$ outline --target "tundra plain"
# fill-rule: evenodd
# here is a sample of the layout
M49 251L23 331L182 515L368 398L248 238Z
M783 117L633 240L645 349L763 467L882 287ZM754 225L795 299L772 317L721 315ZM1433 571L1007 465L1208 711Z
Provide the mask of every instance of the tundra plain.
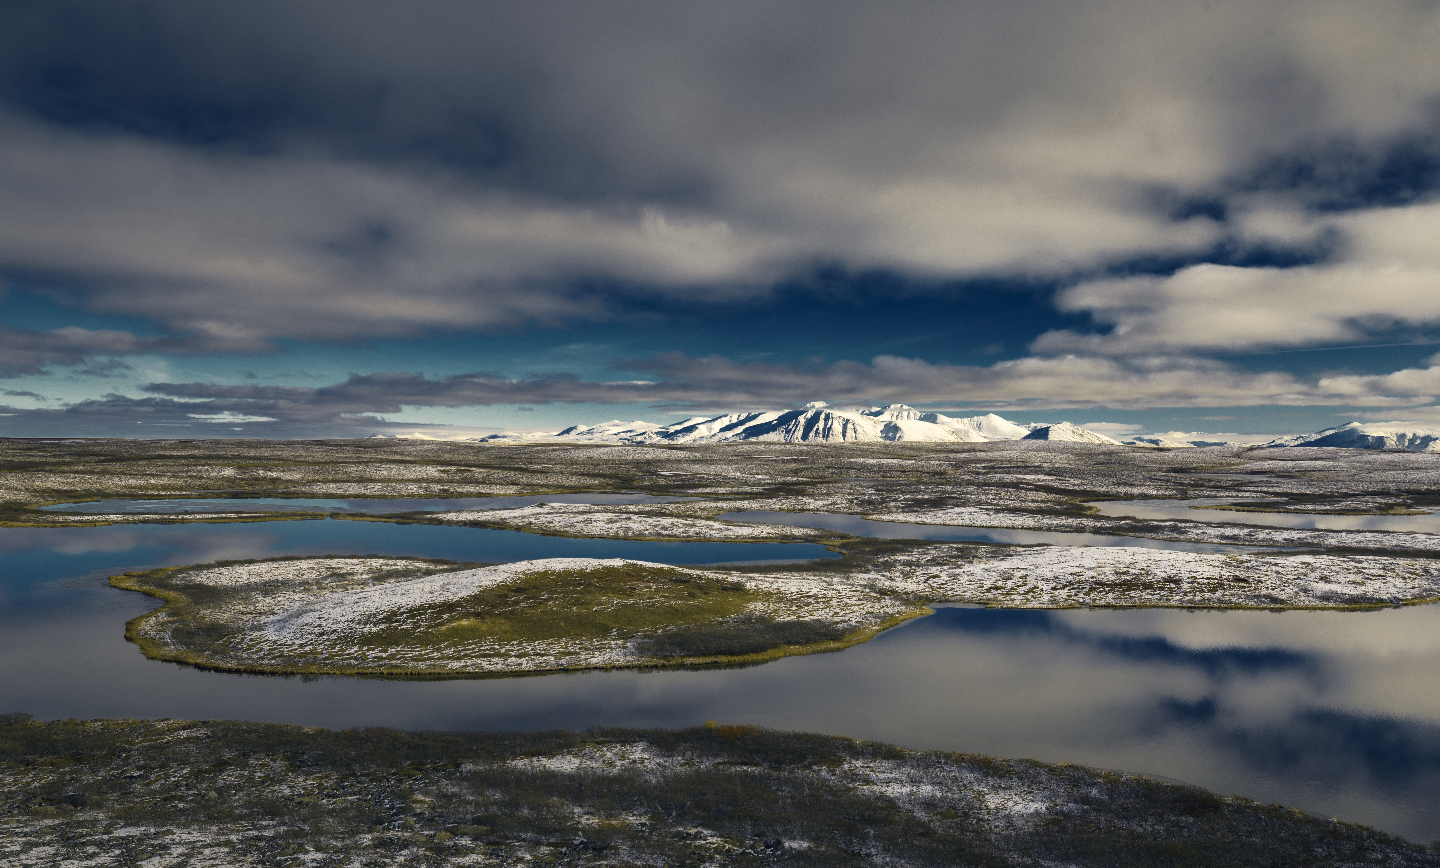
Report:
M130 623L128 635L148 657L210 668L275 674L488 677L595 668L725 665L843 648L944 601L1004 607L1369 608L1427 603L1440 598L1440 534L1363 529L1274 528L1216 518L1153 519L1101 514L1091 503L1147 499L1232 501L1255 513L1392 517L1440 507L1438 455L1334 449L1223 447L1167 450L1040 441L968 444L634 446L461 444L405 441L8 441L0 442L0 519L7 528L82 527L116 523L330 520L473 526L579 538L823 543L842 557L811 562L694 567L584 558L476 565L361 553L201 564L116 575L111 584L161 597L166 604ZM406 789L363 824L364 853L307 828L326 793L297 796L310 814L271 806L214 839L194 829L138 852L133 836L185 825L169 815L134 822L118 814L84 835L73 821L95 815L86 795L109 772L67 759L37 778L23 762L6 774L7 840L20 864L224 863L232 857L259 864L422 864L669 864L629 839L635 829L671 828L695 864L955 864L878 838L753 828L717 831L712 814L690 816L609 796L596 807L545 803L586 827L551 835L550 808L515 808L522 820L463 822L467 808L425 813L453 784ZM1158 783L1074 768L1007 764L1060 793L1049 807L989 807L983 824L949 803L906 834L952 834L945 822L961 822L966 853L995 864L1042 864L1100 840L1081 828L1093 820L1118 842L1155 832L1155 864L1205 864L1209 816L1296 842L1320 864L1433 864L1430 853L1371 831L1202 794L1201 814L1171 811ZM501 766L566 787L572 764L592 787L595 762L650 776L714 732L677 735L610 733L514 754ZM897 753L880 777L805 758L784 774L815 775L898 816L914 816L914 792L960 799L951 778L983 759L915 759ZM397 510L391 514L285 511L243 505L251 498L465 498L633 491L683 500L618 504L537 503L513 509ZM1050 544L865 537L805 525L814 512L933 527L1047 533ZM63 732L95 739L152 726L157 745L201 725L106 722L41 726L16 716L9 731L26 740ZM64 504L107 499L175 499L234 498L226 512L81 512ZM305 788L308 765L269 767L264 787ZM240 723L204 723L225 751L254 734ZM1155 816L1095 809L1149 798L1162 794ZM355 773L411 777L359 752ZM795 513L794 525L723 518L745 512ZM134 809L128 790L104 796L106 809ZM348 735L286 731L284 739L323 742ZM1119 855L1087 850L1080 864L1118 864ZM227 782L193 796L201 801L230 798ZM1078 825L1072 807L1083 790L1088 819ZM1069 543L1065 534L1090 534L1107 545ZM741 729L741 737L767 743L782 736ZM938 763L949 769L928 783L922 770ZM474 830L519 823L503 834ZM908 781L893 794L886 775ZM780 791L800 783L766 779ZM1047 844L1025 837L1040 828Z

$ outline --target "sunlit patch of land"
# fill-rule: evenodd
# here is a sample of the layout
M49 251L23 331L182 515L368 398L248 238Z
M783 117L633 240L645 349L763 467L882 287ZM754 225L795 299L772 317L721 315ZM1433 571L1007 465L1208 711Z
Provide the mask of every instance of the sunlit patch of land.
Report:
M126 635L153 658L224 670L294 674L336 674L422 677L524 673L617 667L746 663L846 647L926 610L893 595L804 576L761 575L689 569L624 560L554 559L481 567L392 558L289 558L136 572L111 578L112 585L165 599L165 607L130 621Z

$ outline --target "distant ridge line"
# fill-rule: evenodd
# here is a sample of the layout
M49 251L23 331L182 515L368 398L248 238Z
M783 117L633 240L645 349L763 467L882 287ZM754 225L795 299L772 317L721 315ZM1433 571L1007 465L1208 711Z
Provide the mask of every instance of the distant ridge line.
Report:
M1020 424L993 413L970 417L952 417L895 403L866 409L836 409L817 401L797 410L745 412L693 417L667 425L641 421L623 422L615 420L594 425L574 425L557 432L510 432L470 438L443 438L423 434L387 435L426 440L453 439L477 443L565 442L626 445L705 444L755 442L828 443L1044 441L1170 449L1249 446L1263 448L1322 447L1440 453L1440 428L1413 421L1354 422L1307 434L1288 435L1267 440L1261 435L1179 433L1133 435L1120 440L1072 423Z
M474 439L478 442L512 442L542 440L626 444L699 444L751 442L824 443L907 442L984 442L1028 439L1120 445L1117 439L1065 422L1049 425L1022 425L993 414L959 418L917 410L902 403L849 411L830 407L823 402L813 402L798 410L731 413L708 417L693 417L667 426L637 420L628 423L617 420L590 426L574 425L553 434L500 434Z

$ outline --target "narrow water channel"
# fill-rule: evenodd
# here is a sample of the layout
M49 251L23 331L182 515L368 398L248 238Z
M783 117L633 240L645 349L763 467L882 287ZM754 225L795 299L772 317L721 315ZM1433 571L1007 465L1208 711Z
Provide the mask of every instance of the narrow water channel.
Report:
M417 556L468 562L498 563L558 557L623 558L679 565L763 562L788 562L839 557L822 546L808 543L664 542L546 536L510 530L333 519L306 519L239 523L135 524L58 528L0 528L0 589L8 584L47 581L97 570L111 574L130 570L232 559L259 559L283 556L327 554Z

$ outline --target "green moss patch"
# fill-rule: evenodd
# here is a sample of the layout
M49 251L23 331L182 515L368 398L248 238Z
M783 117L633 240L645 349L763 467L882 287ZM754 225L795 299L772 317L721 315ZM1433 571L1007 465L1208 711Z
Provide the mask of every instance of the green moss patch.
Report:
M702 625L735 615L768 596L737 582L705 576L692 571L629 563L581 570L537 570L515 580L428 610L427 620L438 623L424 632L438 640L506 639L516 641L566 639L595 639L619 636L630 637L646 631L680 625Z

